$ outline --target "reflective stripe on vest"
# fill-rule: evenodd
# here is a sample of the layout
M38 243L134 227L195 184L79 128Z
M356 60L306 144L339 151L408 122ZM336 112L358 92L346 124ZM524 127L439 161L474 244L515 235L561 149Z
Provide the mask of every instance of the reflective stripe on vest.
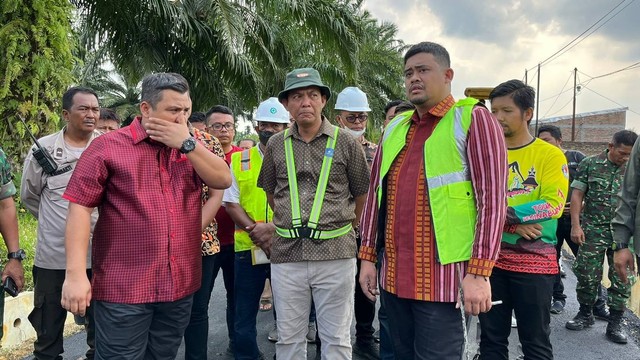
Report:
M477 212L474 193L470 178L470 174L466 152L467 135L471 122L471 113L478 100L467 98L457 102L438 123L424 145L423 151L425 175L428 185L429 206L431 207L432 223L436 237L437 253L441 264L446 264L468 260L471 256L471 251L474 237ZM406 137L411 124L412 111L395 118L385 130L382 145L382 159L380 169L380 180L377 186L378 203L380 206L383 193L384 178L400 152L406 145Z
M276 227L276 233L281 236L287 238L331 239L348 233L351 229L352 225L348 224L338 229L332 230L319 230L317 228L327 186L335 149L339 129L334 126L334 138L328 137L320 173L312 207L307 225L302 224L296 170L291 137L288 136L289 129L286 129L284 134L285 140L285 155L290 196L292 216L292 229L288 229Z
M238 186L239 194L239 205L247 214L251 219L257 223L271 222L273 213L268 204L266 194L263 189L257 187L257 181L262 165L262 157L257 146L231 155L231 167ZM250 250L253 243L247 232L243 229L236 227L234 234L234 248L236 252Z
M241 169L242 171L246 171L250 170L250 155L249 150L245 150L241 152Z

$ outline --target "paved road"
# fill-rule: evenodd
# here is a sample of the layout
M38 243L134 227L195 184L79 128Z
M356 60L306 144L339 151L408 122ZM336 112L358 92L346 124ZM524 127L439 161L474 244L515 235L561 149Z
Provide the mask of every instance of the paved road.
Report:
M584 331L576 332L565 329L564 324L577 313L578 307L575 296L575 276L568 270L568 275L564 282L568 297L567 307L563 314L552 315L551 328L551 335L555 359L601 359L624 360L640 360L640 347L632 340L628 345L618 345L607 341L604 335L607 322L596 320L595 326ZM209 359L216 359L225 360L234 358L225 354L228 342L224 307L224 287L219 276L214 289L210 306ZM274 345L267 340L267 335L273 324L272 312L260 312L258 318L258 332L259 346L267 358L271 359L275 351ZM85 351L84 341L85 337L84 333L80 333L65 339L65 350L64 359L78 359ZM517 331L512 331L510 339L510 358L514 359L518 356L517 345ZM313 359L315 355L315 345L309 344L308 349L308 358ZM472 342L476 335L474 321L472 321L469 337ZM177 359L184 359L184 351L181 346ZM565 262L565 269L570 269L570 263ZM469 347L473 349L478 345L471 343ZM355 331L352 326L352 338ZM527 324L518 324L523 327ZM31 356L24 359L33 359ZM358 356L353 359L359 360Z

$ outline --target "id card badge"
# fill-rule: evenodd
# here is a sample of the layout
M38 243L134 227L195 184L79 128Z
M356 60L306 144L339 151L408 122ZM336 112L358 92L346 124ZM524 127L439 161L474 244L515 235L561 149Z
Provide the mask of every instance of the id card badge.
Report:
M252 261L252 265L269 264L270 260L267 256L265 252L259 247L255 245L252 245L251 251Z

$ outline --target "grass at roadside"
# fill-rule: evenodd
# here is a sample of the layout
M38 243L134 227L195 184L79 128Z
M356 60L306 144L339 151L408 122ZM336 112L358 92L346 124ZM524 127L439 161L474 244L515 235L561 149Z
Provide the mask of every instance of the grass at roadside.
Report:
M37 220L29 213L19 207L18 212L18 220L20 243L21 248L24 249L27 254L27 258L23 262L23 267L25 271L25 284L24 291L33 290L33 285L32 270L34 259L36 242ZM2 265L3 267L7 260L7 253L6 248L4 245L4 239L2 239L2 245L0 245L0 257Z

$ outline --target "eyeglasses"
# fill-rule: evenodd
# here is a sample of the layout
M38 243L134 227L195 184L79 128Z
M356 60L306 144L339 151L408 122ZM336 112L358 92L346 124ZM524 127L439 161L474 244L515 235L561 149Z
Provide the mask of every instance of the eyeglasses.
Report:
M368 115L366 114L362 114L358 115L348 115L343 118L350 123L354 123L357 121L355 120L360 120L360 122L366 122L368 119Z
M213 124L206 127L215 131L219 131L223 129L224 128L228 131L234 130L235 125L233 124L235 123L226 123L222 124L218 123Z

